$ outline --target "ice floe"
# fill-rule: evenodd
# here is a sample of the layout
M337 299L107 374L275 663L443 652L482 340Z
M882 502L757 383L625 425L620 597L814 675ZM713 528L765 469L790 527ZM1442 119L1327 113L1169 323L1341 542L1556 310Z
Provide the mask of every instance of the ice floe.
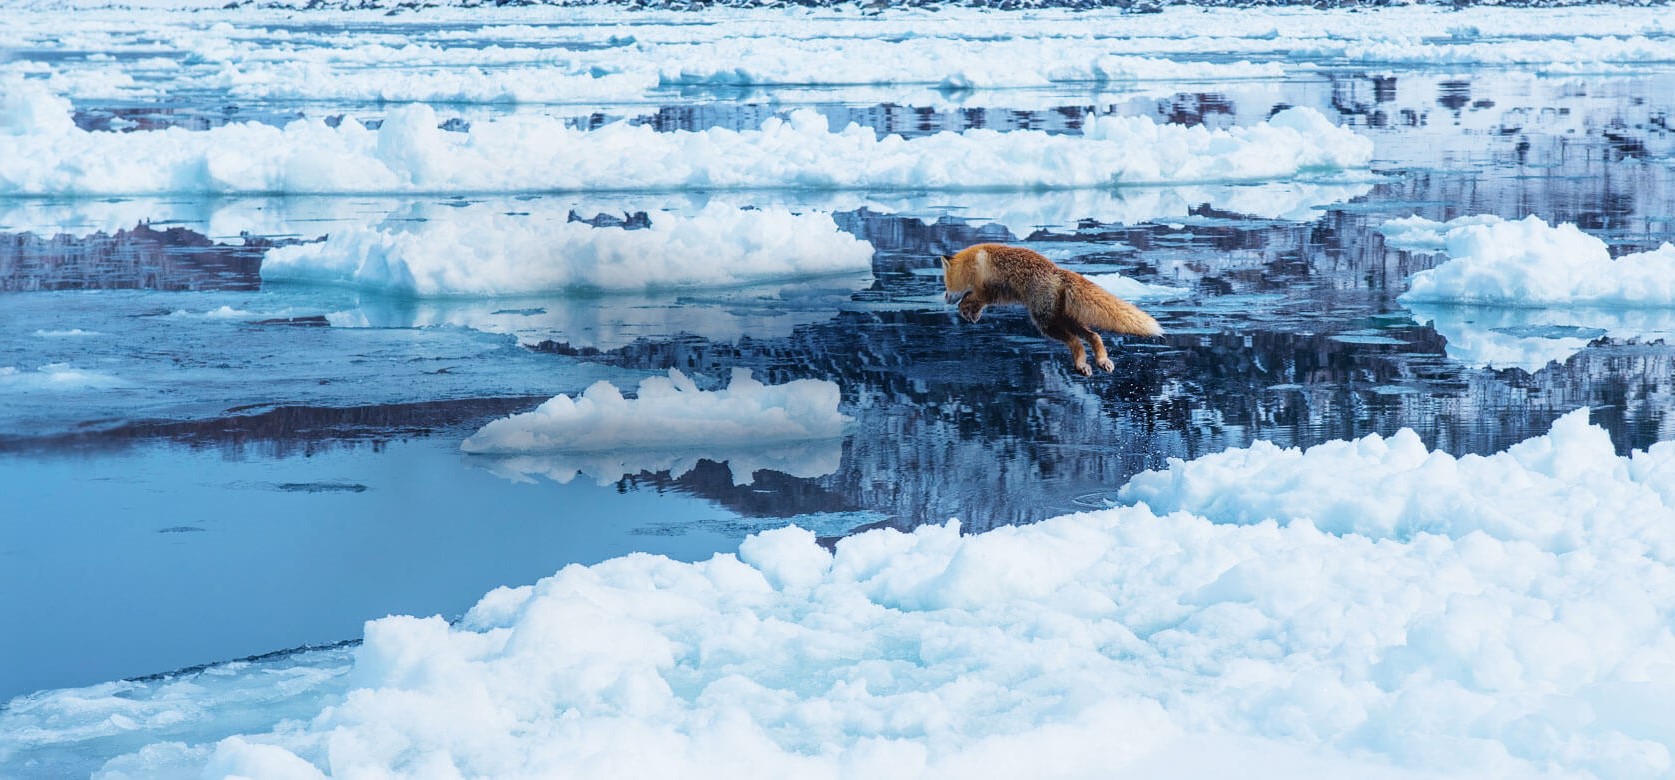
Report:
M332 677L317 715L274 732L227 738L212 747L158 744L107 765L220 776L625 775L854 777L1155 776L1204 766L1191 757L1208 751L1281 777L1326 764L1335 776L1641 777L1668 773L1674 742L1663 715L1675 643L1668 617L1675 606L1675 444L1621 456L1581 410L1561 418L1548 433L1486 458L1428 451L1411 431L1291 451L1262 443L1141 474L1120 495L1137 504L962 537L954 523L858 534L822 549L811 532L792 527L749 537L737 552L690 564L642 554L566 569L536 584L493 590L457 625L437 617L372 620L347 676ZM39 693L28 711L8 715L23 735L33 712L62 712ZM91 701L77 706L96 720L110 710Z
M636 291L701 286L723 286L819 275L870 271L873 247L838 228L829 213L795 214L783 208L742 209L715 203L689 218L658 213L647 228L597 227L582 221L538 219L469 206L450 219L424 222L405 228L349 228L337 230L324 242L275 248L264 256L261 271L264 280L340 284L383 293L411 296L511 295L561 291Z
M625 462L648 459L661 463L667 452L700 453L709 448L736 451L779 444L815 441L839 437L848 418L838 412L840 390L833 382L806 379L768 386L752 378L749 370L735 369L727 387L711 391L701 390L692 379L672 368L667 377L651 377L642 381L635 398L626 398L611 382L596 382L577 398L559 394L533 411L490 422L462 443L464 452L480 454L514 454L621 455Z
M474 123L466 133L440 129L437 113L426 104L407 105L391 110L376 131L348 117L335 127L322 120L296 120L282 128L250 122L191 132L181 128L123 133L82 131L69 124L67 102L34 84L0 83L0 126L15 153L0 157L0 195L374 193L494 193L576 191L779 189L1044 189L1150 184L1267 181L1365 168L1372 154L1372 142L1308 109L1288 109L1257 125L1222 130L1158 124L1147 118L1095 117L1076 135L975 129L907 139L854 125L833 132L825 116L807 109L765 121L760 129L657 132L651 127L620 122L594 130L576 130L551 117L521 115Z
M1537 371L1554 361L1562 362L1601 336L1625 339L1675 338L1675 247L1666 244L1656 251L1625 254L1613 259L1605 243L1570 224L1550 225L1535 215L1511 222L1492 215L1473 215L1442 222L1415 217L1386 221L1380 228L1388 246L1406 250L1443 252L1450 258L1436 267L1411 276L1409 290L1399 297L1417 321L1431 324L1446 340L1449 357L1472 365Z
M1450 257L1446 263L1411 276L1409 290L1400 297L1405 302L1438 302L1526 306L1575 305L1649 307L1675 306L1675 245L1665 244L1655 251L1625 254L1613 259L1605 243L1568 223L1553 226L1533 215L1513 222L1480 215L1443 223L1413 218L1386 223L1384 229L1392 246L1430 249L1439 246Z

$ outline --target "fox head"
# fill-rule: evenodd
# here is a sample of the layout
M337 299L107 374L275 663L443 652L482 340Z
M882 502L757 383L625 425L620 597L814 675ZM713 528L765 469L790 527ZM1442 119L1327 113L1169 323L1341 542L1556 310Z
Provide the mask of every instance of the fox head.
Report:
M975 283L969 258L960 253L952 257L940 256L942 265L945 287L945 301L949 304L957 304L974 289Z

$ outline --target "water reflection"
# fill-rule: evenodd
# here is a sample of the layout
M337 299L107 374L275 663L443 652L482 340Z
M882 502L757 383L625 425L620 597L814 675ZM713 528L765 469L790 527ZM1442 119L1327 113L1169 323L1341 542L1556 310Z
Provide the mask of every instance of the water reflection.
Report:
M1651 248L1675 231L1675 173L1668 74L1580 81L1490 71L1467 78L1420 73L1330 72L1278 82L1237 84L1213 90L1120 95L1044 108L824 104L834 119L909 134L981 126L1072 130L1091 113L1124 113L1220 127L1258 122L1282 105L1311 105L1372 135L1387 177L1375 183L1196 187L1054 193L776 194L504 199L487 206L508 211L592 214L695 210L717 198L784 202L832 211L840 226L876 247L872 278L664 295L491 301L403 301L345 295L301 312L330 322L310 344L330 351L334 333L468 330L515 335L535 362L555 357L632 376L674 368L711 378L748 367L769 382L816 377L838 382L857 427L843 445L801 458L752 461L737 453L667 453L597 462L501 461L491 467L510 477L614 482L620 490L690 492L756 517L856 514L904 526L959 516L974 528L1034 520L1084 505L1139 470L1264 438L1291 446L1413 427L1429 442L1456 453L1493 451L1540 432L1563 411L1589 404L1623 450L1671 437L1672 351L1661 342L1675 327L1663 313L1409 309L1396 302L1408 276L1439 262L1435 255L1390 249L1375 229L1385 219L1417 213L1437 220L1477 213L1575 222L1629 251ZM10 290L82 286L250 285L259 248L224 242L214 230L267 226L311 237L339 223L445 218L463 200L236 203L198 212L202 233L144 227L51 239L12 234L0 248ZM1070 374L1056 345L1039 338L1018 311L999 310L976 326L959 322L940 303L933 257L979 241L1022 241L1072 267L1187 288L1187 299L1151 305L1170 335L1116 346L1117 373L1090 381ZM30 446L76 446L157 438L236 447L306 442L312 447L465 428L538 403L534 383L430 378L429 373L402 382L456 381L450 401L355 402L354 395L328 394L283 407L105 427L100 431L30 441ZM751 126L784 107L713 100L705 106L671 105L640 118L662 129ZM245 328L235 334L270 350L300 337ZM424 362L424 342L366 358Z

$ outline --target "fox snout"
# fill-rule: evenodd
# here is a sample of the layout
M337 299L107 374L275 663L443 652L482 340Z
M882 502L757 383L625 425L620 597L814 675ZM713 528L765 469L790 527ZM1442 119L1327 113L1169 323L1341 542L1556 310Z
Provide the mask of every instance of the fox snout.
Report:
M970 290L957 292L951 291L945 292L945 299L946 303L952 305L960 303L970 292Z

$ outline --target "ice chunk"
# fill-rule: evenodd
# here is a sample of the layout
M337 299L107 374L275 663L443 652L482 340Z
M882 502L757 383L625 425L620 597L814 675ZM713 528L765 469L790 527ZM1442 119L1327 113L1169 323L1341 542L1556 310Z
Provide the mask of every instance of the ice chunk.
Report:
M1645 307L1675 306L1675 246L1667 243L1655 251L1625 254L1613 260L1604 242L1583 232L1574 224L1551 225L1532 215L1517 222L1475 217L1444 224L1406 221L1388 233L1407 246L1430 247L1440 242L1450 261L1411 276L1409 290L1399 298L1405 302L1438 302L1522 306L1575 305Z

